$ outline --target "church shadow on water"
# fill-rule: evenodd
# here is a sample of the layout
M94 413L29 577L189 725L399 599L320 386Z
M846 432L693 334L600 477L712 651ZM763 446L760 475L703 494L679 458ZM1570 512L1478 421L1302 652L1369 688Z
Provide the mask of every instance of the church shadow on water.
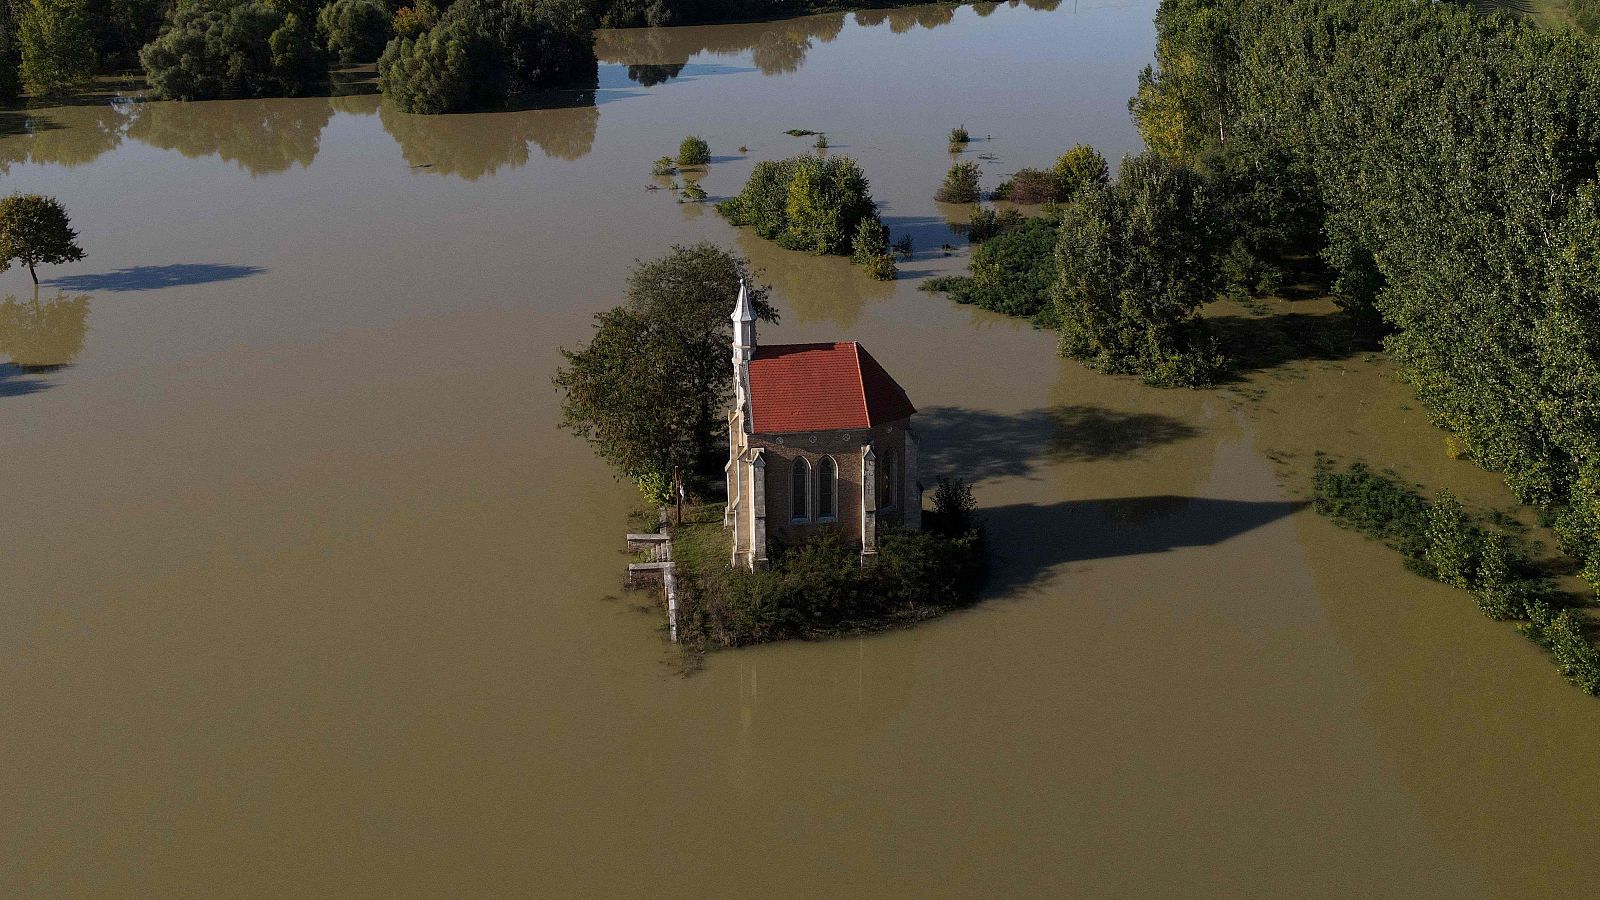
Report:
M984 593L990 597L1028 586L1056 566L1217 545L1290 516L1309 505L1302 501L1250 501L1163 495L1067 501L1053 504L1018 504L978 510L991 542L991 574Z

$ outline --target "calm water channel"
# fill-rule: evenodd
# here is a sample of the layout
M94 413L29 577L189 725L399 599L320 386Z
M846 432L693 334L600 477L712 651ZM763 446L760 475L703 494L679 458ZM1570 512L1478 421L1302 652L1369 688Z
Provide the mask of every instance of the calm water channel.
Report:
M426 118L402 116L370 96L243 102L89 105L11 115L0 188L56 194L72 209L90 258L48 271L36 303L25 270L0 279L0 450L0 896L1209 896L1590 897L1600 822L1600 705L1568 686L1512 627L1482 619L1466 596L1407 574L1395 555L1330 526L1303 506L1312 452L1358 453L1482 502L1507 501L1495 478L1444 455L1440 436L1381 359L1277 360L1222 391L1155 391L1056 359L1051 335L915 290L919 279L964 265L932 192L949 163L944 135L962 122L981 140L987 183L1085 140L1115 158L1139 147L1125 103L1152 52L1154 0L935 8L601 35L601 89L554 110ZM766 273L784 318L769 340L861 339L922 406L926 469L974 477L1000 561L989 601L938 623L881 637L723 653L684 677L641 596L621 592L621 537L634 495L556 424L556 349L585 339L591 314L616 302L631 262L700 239L738 248ZM864 166L890 226L920 248L895 284L872 283L846 262L790 255L729 228L710 209L647 190L649 163L697 131L717 156L702 184L714 198L735 192L755 161L809 150L788 128L817 129Z

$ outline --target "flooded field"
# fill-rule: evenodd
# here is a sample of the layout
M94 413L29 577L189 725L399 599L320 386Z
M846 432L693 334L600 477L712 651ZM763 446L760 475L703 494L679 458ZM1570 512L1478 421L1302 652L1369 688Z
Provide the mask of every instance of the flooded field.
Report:
M601 35L601 87L548 110L425 118L401 115L372 96L179 104L88 105L11 114L0 142L4 189L56 194L71 210L89 259L46 271L36 299L25 270L0 274L0 501L0 894L8 896L1054 896L1577 897L1593 893L1600 814L1600 705L1568 685L1513 627L1481 618L1466 595L1406 573L1398 557L1306 509L1312 453L1361 455L1479 503L1509 503L1498 478L1445 456L1441 436L1382 359L1265 356L1234 386L1203 392L1153 390L1057 359L1052 335L915 290L920 279L962 268L965 251L932 194L949 163L945 134L964 122L985 155L985 185L1088 141L1114 159L1139 147L1125 104L1152 53L1154 0L916 9ZM557 425L556 351L585 339L592 314L617 302L631 262L701 239L736 248L765 273L784 319L766 341L861 340L921 406L925 473L972 477L998 558L987 602L929 625L880 637L719 653L685 677L643 596L622 592L622 534L636 495ZM865 168L890 228L918 247L896 283L871 282L845 260L796 256L727 227L711 209L648 190L650 162L698 132L715 157L701 184L715 198L736 193L755 161L809 151L787 128L816 129ZM1267 313L1323 316L1332 307L1305 300Z

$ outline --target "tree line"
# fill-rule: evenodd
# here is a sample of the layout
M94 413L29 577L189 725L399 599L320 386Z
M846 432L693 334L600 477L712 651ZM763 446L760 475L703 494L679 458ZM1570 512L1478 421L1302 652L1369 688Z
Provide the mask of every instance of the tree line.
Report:
M837 3L813 0L383 0L0 0L0 102L14 102L22 96L63 97L87 87L99 73L141 69L155 97L180 100L304 95L322 89L334 64L378 63L380 88L407 112L436 113L514 105L538 90L573 86L593 88L597 80L593 28L770 18L839 8ZM900 3L869 0L859 6L894 6Z

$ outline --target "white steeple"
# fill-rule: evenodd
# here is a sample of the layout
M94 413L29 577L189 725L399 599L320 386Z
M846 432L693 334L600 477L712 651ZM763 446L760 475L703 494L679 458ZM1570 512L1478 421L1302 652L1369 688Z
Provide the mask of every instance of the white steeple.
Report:
M732 360L734 368L736 410L741 415L744 431L749 434L752 426L749 405L749 381L748 366L756 347L755 315L744 280L741 276L739 291L735 307L731 315L733 326Z

